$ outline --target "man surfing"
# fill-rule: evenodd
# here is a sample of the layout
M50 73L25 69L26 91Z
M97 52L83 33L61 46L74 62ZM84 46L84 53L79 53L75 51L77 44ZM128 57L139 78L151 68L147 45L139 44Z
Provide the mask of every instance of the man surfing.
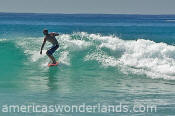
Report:
M56 61L52 54L57 50L59 46L58 42L55 37L56 36L60 35L57 33L51 32L53 33L48 33L48 31L49 30L45 29L43 31L44 36L45 34L44 40L42 44L40 54L42 54L42 51L44 46L46 42L47 41L51 43L52 45L52 46L49 50L48 49L46 53L47 55L51 60L53 65L58 63Z

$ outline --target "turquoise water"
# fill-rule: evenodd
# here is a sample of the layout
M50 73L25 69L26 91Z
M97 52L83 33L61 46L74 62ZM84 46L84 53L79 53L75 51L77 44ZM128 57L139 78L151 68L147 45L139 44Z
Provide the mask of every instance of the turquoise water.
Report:
M84 15L44 14L18 14L0 13L0 62L1 66L0 71L0 100L1 110L0 114L4 116L61 116L112 116L117 115L126 116L130 115L135 116L174 116L175 98L175 49L174 45L175 37L175 15ZM47 112L43 113L29 112L15 112L7 113L2 112L3 105L53 105L57 104L64 105L94 105L98 104L105 105L117 105L121 103L127 105L131 108L134 104L153 105L157 106L157 112L83 112ZM56 58L60 63L57 67L46 67L49 60L45 54L41 55L39 53L43 39L42 28L46 28L53 32L59 32L60 36L56 38L60 42L60 47L54 54ZM44 53L51 45L47 43L44 49Z

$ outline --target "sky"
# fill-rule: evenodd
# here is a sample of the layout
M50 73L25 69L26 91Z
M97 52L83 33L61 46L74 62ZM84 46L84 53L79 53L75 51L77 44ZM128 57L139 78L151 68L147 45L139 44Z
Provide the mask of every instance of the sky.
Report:
M114 14L175 14L175 0L0 0L0 12L10 12L29 13L63 13L67 14L78 13L87 13Z

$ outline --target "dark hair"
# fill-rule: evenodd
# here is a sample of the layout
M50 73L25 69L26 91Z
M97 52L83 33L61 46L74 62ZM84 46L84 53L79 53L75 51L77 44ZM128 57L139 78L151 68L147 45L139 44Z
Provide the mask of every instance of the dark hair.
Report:
M49 30L45 29L42 31L48 33L48 31Z

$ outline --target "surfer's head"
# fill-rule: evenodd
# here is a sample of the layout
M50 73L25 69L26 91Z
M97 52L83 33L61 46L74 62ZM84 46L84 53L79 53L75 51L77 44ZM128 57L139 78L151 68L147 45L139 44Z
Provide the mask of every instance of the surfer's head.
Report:
M44 29L43 32L44 35L47 35L48 34L48 30L46 29Z

